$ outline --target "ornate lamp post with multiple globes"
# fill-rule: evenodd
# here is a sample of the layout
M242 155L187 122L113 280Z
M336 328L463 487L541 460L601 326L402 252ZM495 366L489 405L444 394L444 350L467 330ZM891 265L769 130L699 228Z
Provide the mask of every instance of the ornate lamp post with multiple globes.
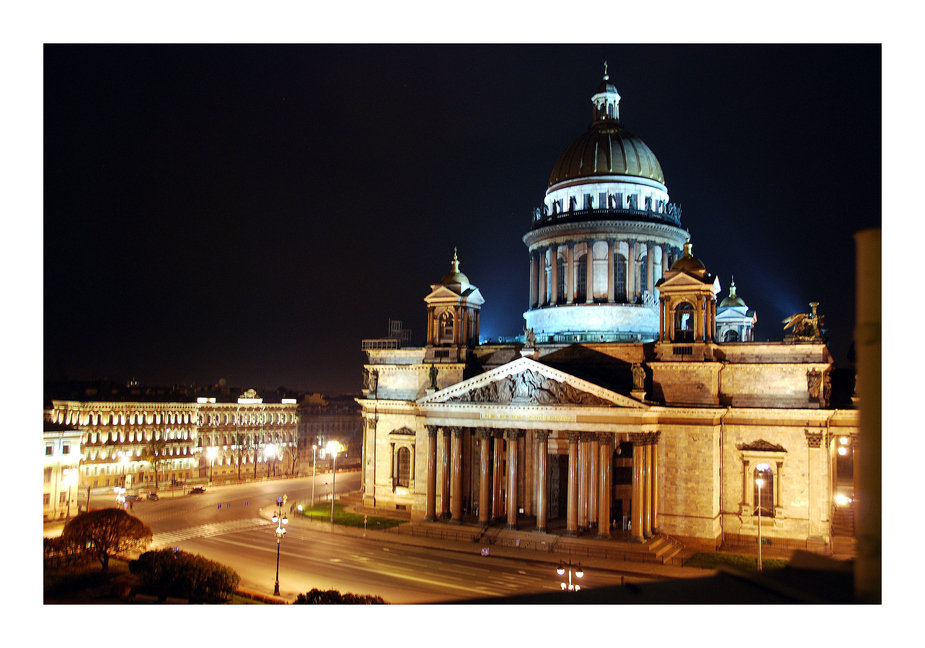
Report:
M279 582L279 570L280 548L281 539L286 534L286 529L283 525L288 524L288 517L283 513L282 508L286 500L285 496L277 497L277 511L270 520L278 525L276 532L277 544L277 553L276 576L274 591L274 595L280 595Z
M572 583L572 579L573 567L576 578L582 578L584 574L579 562L577 565L573 565L570 561L566 563L560 562L556 573L561 576L565 574L566 568L568 571L568 585L564 582L560 583L562 589L576 592L580 590L580 586Z

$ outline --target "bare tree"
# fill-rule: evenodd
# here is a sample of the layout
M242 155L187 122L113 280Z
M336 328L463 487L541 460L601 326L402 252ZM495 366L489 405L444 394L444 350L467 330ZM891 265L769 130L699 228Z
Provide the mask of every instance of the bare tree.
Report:
M163 439L158 439L152 438L142 450L141 459L151 464L153 470L155 475L155 490L159 490L159 473L168 460L166 454L166 441Z

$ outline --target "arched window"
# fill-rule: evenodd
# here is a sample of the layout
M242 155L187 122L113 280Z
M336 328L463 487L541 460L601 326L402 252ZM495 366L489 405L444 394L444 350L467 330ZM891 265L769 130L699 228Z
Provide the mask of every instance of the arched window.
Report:
M567 274L565 260L561 257L557 257L557 304L565 303L567 300L566 290L567 286Z
M614 257L614 279L615 301L619 303L626 301L626 259L623 254L617 253Z
M585 302L587 297L587 280L588 254L586 254L578 260L577 269L575 300L577 302Z
M397 479L396 484L400 487L410 487L410 481L411 453L407 447L400 447L397 452Z
M453 316L450 311L444 311L440 317L440 341L452 341L454 334L454 325Z
M762 517L774 517L774 476L770 465L766 463L762 463L755 466L753 473L754 494L753 494L755 505L754 515L758 515L759 508Z
M683 302L675 308L675 329L674 342L693 342L694 338L694 308L689 302Z
M739 337L737 331L733 329L727 329L724 333L723 338L723 342L735 342L739 341Z

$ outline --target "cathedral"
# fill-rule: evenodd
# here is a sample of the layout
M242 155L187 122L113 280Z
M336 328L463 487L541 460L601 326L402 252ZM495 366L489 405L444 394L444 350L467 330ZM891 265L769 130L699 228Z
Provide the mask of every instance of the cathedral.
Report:
M782 342L754 342L756 315L736 293L734 281L725 299L718 278L697 258L654 152L620 120L620 96L605 71L604 79L591 96L592 124L555 161L541 208L534 209L524 241L529 255L528 300L522 342L480 345L479 318L486 299L462 271L459 251L455 251L448 271L425 296L427 331L424 347L409 347L396 337L391 342L363 341L367 359L361 404L364 421L362 488L365 505L410 511L414 523L502 525L512 529L642 543L661 534L691 545L714 548L724 543L754 543L760 534L766 543L830 553L840 447L856 442L858 410L831 407L831 377L834 367L816 310L792 320L793 331Z

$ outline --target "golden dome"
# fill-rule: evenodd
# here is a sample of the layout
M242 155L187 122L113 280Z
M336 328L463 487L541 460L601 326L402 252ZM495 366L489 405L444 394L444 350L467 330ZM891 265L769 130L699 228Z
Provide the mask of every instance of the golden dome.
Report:
M699 259L692 256L692 246L689 237L684 245L684 252L682 256L673 263L670 269L672 271L679 271L696 272L701 271L705 272L705 267Z
M656 156L643 141L626 130L619 121L612 119L603 119L593 123L587 132L574 141L560 156L550 176L549 186L564 181L584 177L615 175L626 175L646 178L665 184L664 176Z
M720 302L719 307L747 307L744 301L736 295L736 291L733 277L730 287L730 294Z
M451 271L443 276L440 283L444 285L449 285L458 284L463 287L467 287L471 285L466 275L459 271L459 262L457 256L457 251L454 247L454 257L451 263Z

